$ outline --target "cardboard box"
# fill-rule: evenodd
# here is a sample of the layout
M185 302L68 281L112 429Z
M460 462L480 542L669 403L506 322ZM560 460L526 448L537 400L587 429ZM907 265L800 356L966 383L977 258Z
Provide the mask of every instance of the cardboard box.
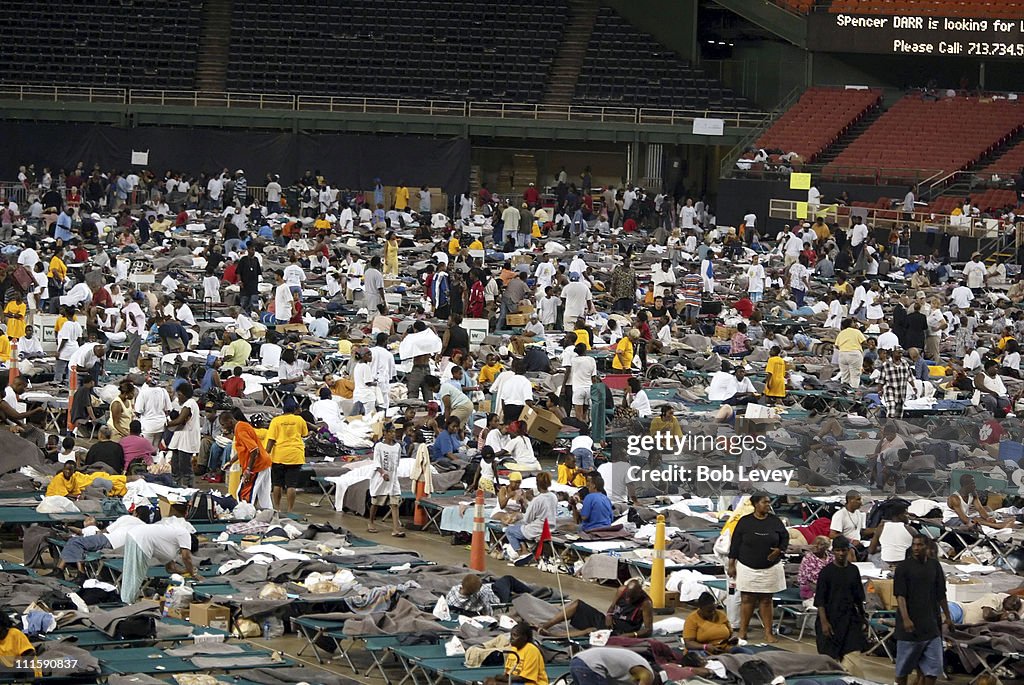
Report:
M780 419L776 417L754 418L750 418L738 416L735 421L735 433L738 435L752 435L750 436L764 435L780 426Z
M230 630L230 609L222 605L211 603L194 603L190 605L189 616L190 621L193 625L213 628L226 631Z
M947 579L947 598L949 601L962 603L975 601L992 592L992 587L990 583L971 578L966 580L954 577Z
M728 326L716 325L714 337L717 340L721 340L730 341L737 330L735 327Z
M535 308L531 304L527 303L524 303L519 306L518 313L529 316L531 314L535 312Z
M301 334L308 333L308 329L305 324L286 324L280 325L276 325L277 332L293 332Z
M189 620L190 616L190 607L173 607L168 610L167 617L182 620Z
M528 316L523 314L508 314L506 318L506 325L509 327L524 327L528 321Z
M549 444L554 444L562 427L561 420L551 412L538 407L526 407L522 413L521 418L526 424L527 433L533 438Z
M666 591L664 595L665 605L665 609L674 609L678 608L680 601L680 593L675 591Z
M893 579L873 579L868 581L865 588L867 593L874 593L879 597L884 608L889 609L895 609L899 606L893 593Z
M477 411L487 413L491 412L491 399L485 399L477 402Z
M513 257L511 261L512 266L524 265L528 265L532 264L533 260L533 254L518 254Z

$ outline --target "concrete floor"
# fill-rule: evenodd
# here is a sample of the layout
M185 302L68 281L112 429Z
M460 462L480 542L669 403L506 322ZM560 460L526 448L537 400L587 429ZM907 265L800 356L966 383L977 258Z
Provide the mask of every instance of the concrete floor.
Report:
M418 552L426 559L448 565L468 565L470 550L465 546L453 546L448 539L432 533L408 530L406 538L398 540L390 536L390 525L377 525L381 532L371 534L366 532L366 519L353 515L334 512L329 505L318 507L313 505L317 498L311 493L301 493L296 503L296 512L315 522L327 522L348 528L355 534L381 543L399 546ZM292 634L270 640L258 639L248 640L254 645L280 651L306 664L326 669L346 677L353 682L378 684L399 682L404 674L397 665L390 663L388 678L384 679L376 668L370 675L365 674L373 663L369 655L357 649L350 655L354 664L360 672L353 675L340 657L319 665L310 648L301 656L296 656L305 644L305 640ZM527 583L557 589L559 580L564 594L602 609L608 606L613 599L616 589L567 576L556 577L532 567L514 569L506 562L488 557L486 561L487 571L498 575L513 574ZM891 683L895 677L892 663L884 657L863 657L864 677L883 683ZM816 653L813 635L800 642L782 638L779 647L795 652ZM0 555L5 560L20 562L22 558L21 551L7 546ZM674 615L684 617L692 610L692 606L685 605L675 610ZM750 638L756 642L762 634L759 628L751 628ZM966 684L970 678L958 677L953 682ZM668 614L655 617L664 618Z

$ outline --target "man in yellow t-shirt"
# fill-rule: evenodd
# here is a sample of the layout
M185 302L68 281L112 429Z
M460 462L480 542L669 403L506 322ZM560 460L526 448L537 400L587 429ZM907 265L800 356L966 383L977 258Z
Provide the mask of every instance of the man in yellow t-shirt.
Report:
M461 248L460 240L458 233L453 234L448 243L447 249L450 256L454 256L458 255Z
M479 237L476 237L469 245L468 249L472 251L479 250L484 250L484 246Z
M506 655L505 666L505 674L494 677L495 683L525 683L529 685L548 685L549 680L547 675L543 656L539 649L533 642L533 629L528 623L522 622L511 628L510 653Z
M486 363L481 369L478 376L478 382L480 386L486 389L493 383L497 376L504 370L504 366L500 362L497 354L489 353L486 358Z
M630 329L628 336L621 338L615 349L615 355L612 361L612 368L621 371L631 371L634 354L635 344L639 339L639 329Z
M301 475L300 470L305 461L305 448L303 439L309 432L305 419L298 415L298 404L294 396L287 396L283 404L283 414L272 419L268 430L266 448L272 459L271 477L272 485L272 500L275 511L281 511L280 504L282 493L286 491L287 508L282 513L290 513L294 507L296 489Z
M840 382L844 383L855 389L859 387L863 368L863 345L868 339L856 326L853 318L848 318L842 321L842 329L835 339L834 345L838 352L838 359L840 374Z
M107 494L116 497L122 497L127 493L126 484L127 480L125 475L115 475L104 472L96 472L88 474L78 472L76 462L68 461L63 466L62 471L53 477L47 487L45 496L62 496L70 498L76 498L81 496L86 488L99 478L110 482L112 487Z
M395 199L394 206L396 210L403 211L408 207L409 191L404 181L400 181L395 193Z
M786 393L786 365L781 356L781 348L778 346L773 346L770 351L770 357L766 365L766 371L767 377L765 385L765 396L771 398L775 401L785 397Z

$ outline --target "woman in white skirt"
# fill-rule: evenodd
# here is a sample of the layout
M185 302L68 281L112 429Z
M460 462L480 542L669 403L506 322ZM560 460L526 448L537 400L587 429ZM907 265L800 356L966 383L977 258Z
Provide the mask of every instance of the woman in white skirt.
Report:
M771 644L778 641L772 630L773 594L786 588L783 558L789 539L785 525L770 509L770 499L766 494L751 495L750 501L754 508L754 512L742 517L737 523L732 536L729 554L728 575L735 580L737 590L741 593L741 623L738 635L739 639L746 639L749 623L753 615L755 604L759 605L760 615L765 631L765 641Z

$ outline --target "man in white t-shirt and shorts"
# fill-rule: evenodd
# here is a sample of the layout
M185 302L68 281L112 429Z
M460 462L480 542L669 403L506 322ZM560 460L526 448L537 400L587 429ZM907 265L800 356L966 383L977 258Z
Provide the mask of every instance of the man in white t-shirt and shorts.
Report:
M572 389L572 400L573 410L577 419L583 422L588 422L587 414L590 403L591 387L597 377L596 359L588 355L586 345L579 342L575 347L576 354L570 365L569 383Z

